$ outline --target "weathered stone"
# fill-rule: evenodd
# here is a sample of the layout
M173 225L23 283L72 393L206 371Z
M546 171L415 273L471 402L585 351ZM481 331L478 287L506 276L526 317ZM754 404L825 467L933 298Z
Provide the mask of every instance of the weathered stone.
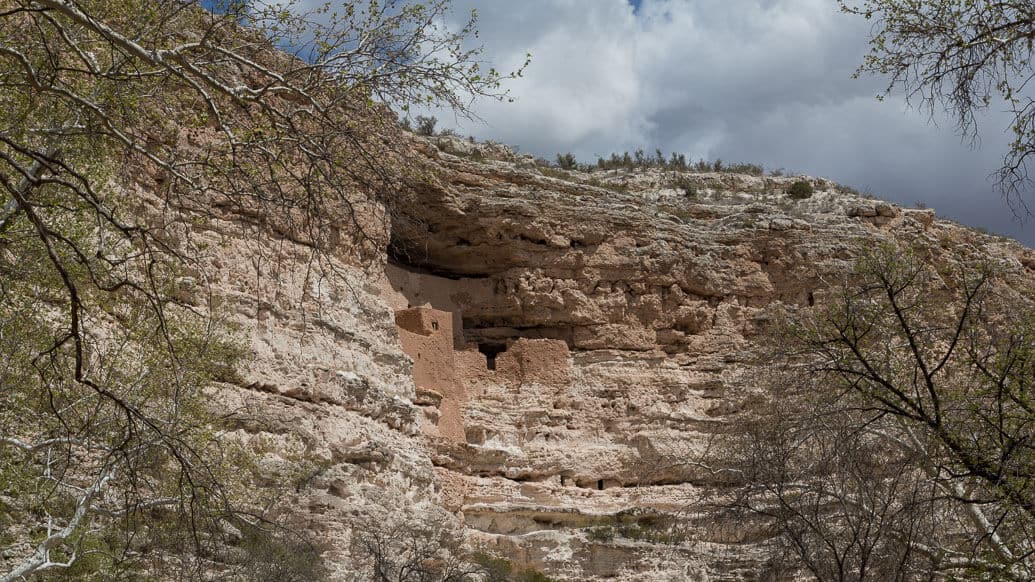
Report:
M873 204L861 204L859 205L853 206L848 209L847 214L850 217L875 217L880 214Z
M921 212L904 212L892 205L838 192L830 182L812 179L818 191L811 199L794 202L793 218L778 209L787 203L780 194L795 178L759 178L722 174L691 174L688 178L707 190L706 198L687 200L662 190L663 176L647 171L602 178L631 191L600 195L588 175L573 171L568 182L540 177L520 164L477 164L465 161L443 164L441 191L397 224L396 245L420 244L422 260L416 265L391 267L387 279L398 304L428 301L430 307L454 314L454 359L465 361L462 381L468 398L461 405L466 446L432 441L436 476L451 509L461 509L470 534L505 550L516 562L542 568L559 580L631 580L742 579L753 573L750 533L726 538L701 530L694 541L676 548L589 539L584 528L620 510L664 514L689 508L686 500L720 492L713 476L688 462L741 405L729 396L748 373L761 332L783 306L809 306L827 300L826 282L838 280L855 258L881 242L911 241L934 224L951 243L965 245L972 233ZM490 185L480 189L453 186L452 175L477 174ZM661 220L654 205L679 205L681 221ZM1021 254L1022 247L1006 245L992 253ZM416 271L450 272L448 279Z
M691 461L741 408L730 394L748 380L763 332L782 310L822 304L857 256L880 243L926 244L939 252L957 246L1003 260L1029 281L1035 271L1035 252L936 219L931 211L908 211L841 192L824 180L810 179L818 191L808 200L790 201L781 193L797 178L744 176L722 173L687 174L699 193L693 201L666 187L672 176L653 170L614 174L571 172L569 181L539 174L532 160L499 146L440 138L415 141L413 151L437 169L438 180L423 186L382 237L392 241L391 265L385 248L373 268L360 262L356 247L343 243L331 253L332 269L313 274L310 248L301 242L279 241L275 248L256 249L250 223L230 217L197 227L195 242L210 247L211 292L239 326L254 356L239 382L220 386L216 399L229 410L243 411L239 428L225 436L262 449L261 476L272 487L294 479L284 500L327 546L326 556L337 580L356 580L348 542L357 519L447 519L520 565L542 568L559 581L747 580L759 568L747 529L716 532L693 525L692 536L673 545L592 537L587 530L624 511L673 517L705 510L695 502L723 492L723 483ZM179 282L197 306L206 307L207 290L197 280Z

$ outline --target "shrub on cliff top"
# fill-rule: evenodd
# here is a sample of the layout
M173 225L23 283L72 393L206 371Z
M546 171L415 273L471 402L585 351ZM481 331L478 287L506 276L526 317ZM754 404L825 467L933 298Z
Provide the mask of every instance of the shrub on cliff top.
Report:
M685 175L679 175L670 182L669 187L680 190L686 198L695 199L698 194L697 185Z
M432 116L417 115L416 118L416 131L418 135L427 136L431 136L435 135L436 126L438 121L436 117Z
M814 187L808 182L803 180L799 180L795 182L788 188L787 193L790 198L798 200L806 199L812 196L814 192Z
M576 170L578 165L576 158L572 153L568 152L569 153L562 154L558 153L556 157L557 166L565 170Z

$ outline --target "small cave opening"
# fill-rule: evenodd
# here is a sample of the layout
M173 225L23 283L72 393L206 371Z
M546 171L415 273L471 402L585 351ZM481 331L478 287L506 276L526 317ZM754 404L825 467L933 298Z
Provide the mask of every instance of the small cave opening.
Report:
M457 268L462 265L453 260L444 261L432 254L433 248L425 240L423 246L410 244L393 238L387 247L388 264L412 273L435 276L440 278L458 281L464 279L484 279L490 277L490 273L479 271L470 272ZM469 242L467 245L449 245L445 248L451 246L462 247L471 246Z
M605 483L605 479L594 479L590 478L576 478L574 481L575 486L582 489L599 490L603 490L607 487L611 486L610 482Z
M616 480L608 479L576 478L574 482L575 486L579 488L602 491L616 487L621 487L622 483Z
M483 343L478 343L478 351L486 356L486 366L488 370L496 370L496 360L498 355L506 351L507 347L505 344Z

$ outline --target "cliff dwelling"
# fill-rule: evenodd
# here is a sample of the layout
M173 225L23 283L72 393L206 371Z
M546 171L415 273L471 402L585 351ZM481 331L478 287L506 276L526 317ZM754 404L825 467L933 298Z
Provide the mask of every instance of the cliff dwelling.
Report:
M538 389L564 391L571 383L572 367L568 343L563 340L537 337L523 337L520 330L483 325L479 318L465 315L465 311L473 307L481 313L501 299L496 291L480 278L452 278L424 272L397 264L385 268L389 288L388 301L395 311L395 320L403 350L413 361L413 375L417 393L417 402L424 410L421 428L425 434L457 443L483 444L487 437L483 431L466 431L464 420L464 404L491 391L519 394L524 386L536 385Z

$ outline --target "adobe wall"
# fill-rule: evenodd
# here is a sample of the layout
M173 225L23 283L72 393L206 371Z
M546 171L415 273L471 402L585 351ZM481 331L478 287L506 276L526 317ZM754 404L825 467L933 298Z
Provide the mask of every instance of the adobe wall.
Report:
M451 313L427 307L418 307L396 311L395 317L402 349L413 361L413 375L419 402L435 405L438 413L434 423L421 423L425 433L459 442L464 440L461 404L465 399L463 386L457 375L454 357L453 318Z
M413 373L419 404L426 408L421 430L426 434L457 443L465 443L464 410L469 400L478 400L490 390L521 391L525 386L548 392L564 391L572 382L572 369L568 344L562 340L517 337L501 338L482 343L467 341L463 328L463 310L479 300L487 291L483 282L476 279L450 279L388 265L382 287L383 294L396 312L396 323L403 351L413 360Z
M524 385L536 385L549 388L564 389L571 383L572 377L569 349L567 343L561 340L519 338L508 345L508 349L497 356L497 373L500 378L499 382L519 388Z

